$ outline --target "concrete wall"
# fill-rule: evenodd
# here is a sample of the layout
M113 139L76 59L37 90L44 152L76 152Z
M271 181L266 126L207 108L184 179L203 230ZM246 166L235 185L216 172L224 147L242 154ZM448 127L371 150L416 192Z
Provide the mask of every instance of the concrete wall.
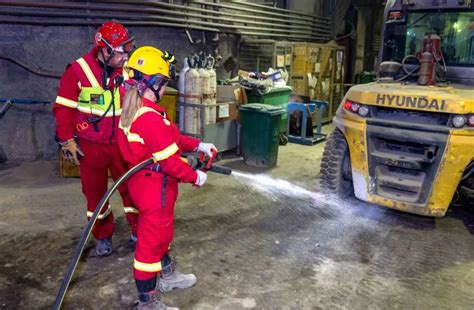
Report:
M86 53L93 45L93 36L96 31L95 27L36 26L1 24L0 29L2 36L2 48L0 52L0 56L7 56L23 63L32 68L55 73L61 75L68 63ZM4 150L9 160L33 160L42 158L51 159L57 157L57 146L54 140L54 120L52 116L50 105L24 105L12 107L0 121L0 145ZM59 79L47 78L35 75L12 63L0 59L0 98L19 98L54 101L59 83ZM203 50L208 53L212 53L213 49L211 42L212 34L206 36L206 44L190 44L183 30L171 28L131 27L128 29L136 36L138 45L154 45L162 49L170 51L176 55L179 61L178 70L182 67L182 59L190 54ZM238 42L234 36L220 35L218 46L224 61L230 55L237 57ZM230 74L224 71L221 64L217 69L218 79L228 78ZM202 39L202 32L198 31L190 33L196 39Z

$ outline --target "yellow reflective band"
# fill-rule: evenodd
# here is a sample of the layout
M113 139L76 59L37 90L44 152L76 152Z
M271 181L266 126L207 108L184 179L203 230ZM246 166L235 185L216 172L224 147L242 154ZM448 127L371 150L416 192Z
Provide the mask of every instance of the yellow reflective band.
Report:
M162 270L161 261L156 263L144 263L134 259L134 268L141 271L150 272L159 272Z
M118 127L123 130L127 138L128 142L138 142L142 144L144 144L144 140L138 134L130 132L130 127L123 127L121 122L120 120Z
M77 102L60 96L57 96L55 102L62 105L73 108L77 108L78 104Z
M124 207L125 214L126 213L133 213L138 214L139 212L136 208L132 207Z
M163 160L168 158L177 152L179 149L176 143L174 143L170 145L163 150L152 154L153 157L155 162Z
M161 115L159 112L151 108L147 107L141 107L136 113L132 121L132 124L135 121L142 115L149 112L155 113Z
M104 111L97 109L91 108L90 106L88 107L83 106L79 105L77 108L80 112L89 113L95 115L102 116L104 113ZM122 110L120 109L116 110L115 109L115 113L112 111L107 112L105 116L105 117L120 116Z
M94 75L92 71L87 63L84 58L79 58L77 61L81 67L86 76L90 83L92 87L100 87L100 85Z
M144 144L144 142L143 138L141 138L138 134L130 133L126 135L127 137L128 142L138 142L142 144Z
M98 215L97 219L102 220L104 219L110 214L112 210L110 205L109 203L107 210L103 213ZM87 217L92 217L93 213L92 211L87 211Z

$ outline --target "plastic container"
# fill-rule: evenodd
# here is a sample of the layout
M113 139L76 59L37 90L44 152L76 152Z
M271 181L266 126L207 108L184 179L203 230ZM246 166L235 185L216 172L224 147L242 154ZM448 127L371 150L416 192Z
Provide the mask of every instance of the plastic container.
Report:
M166 90L162 99L160 100L159 105L165 108L167 114L172 121L176 123L177 122L176 117L177 101L178 95L178 91L175 89L171 87L166 87Z
M258 103L267 104L280 107L286 112L290 94L291 96L292 88L290 87L282 87L280 88L272 88L267 94L261 95L257 93L252 91L247 93L248 101L250 103ZM280 134L285 135L287 134L287 126L288 118L287 113L281 114L279 125L278 124Z
M280 107L264 104L247 104L240 107L240 114L242 127L241 131L242 135L242 142L241 144L244 163L251 166L260 167L271 167L276 166L278 157L278 151L280 134L279 125L282 116L287 111Z
M355 84L366 84L375 81L376 76L375 75L374 73L365 71L362 71L355 75Z

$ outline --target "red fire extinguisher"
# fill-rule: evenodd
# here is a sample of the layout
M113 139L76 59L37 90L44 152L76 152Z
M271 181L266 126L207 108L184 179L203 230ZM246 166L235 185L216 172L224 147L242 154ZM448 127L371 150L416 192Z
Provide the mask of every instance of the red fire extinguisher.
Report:
M437 80L436 74L437 70L437 65L442 62L441 45L441 39L439 35L433 34L425 34L423 41L423 47L421 52L418 56L420 63L420 67L418 80L418 84L423 85L432 85L436 84Z

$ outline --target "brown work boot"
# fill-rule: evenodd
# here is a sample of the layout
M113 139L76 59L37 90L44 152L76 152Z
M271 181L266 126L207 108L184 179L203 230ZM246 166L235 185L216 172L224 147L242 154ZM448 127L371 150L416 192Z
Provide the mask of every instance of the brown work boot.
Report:
M197 281L197 277L193 274L183 274L176 270L177 263L175 259L168 255L165 255L161 260L162 267L162 271L160 276L158 280L157 287L161 292L167 292L171 291L175 289L185 289L193 286Z
M175 289L183 289L191 287L197 282L197 277L193 274L183 274L177 271L173 271L170 275L166 275L166 277L163 273L158 283L158 287L161 292L167 292L171 291Z
M175 307L169 307L165 305L160 301L160 298L159 291L153 291L143 293L139 293L139 301L136 309L143 310L179 310L179 308Z

